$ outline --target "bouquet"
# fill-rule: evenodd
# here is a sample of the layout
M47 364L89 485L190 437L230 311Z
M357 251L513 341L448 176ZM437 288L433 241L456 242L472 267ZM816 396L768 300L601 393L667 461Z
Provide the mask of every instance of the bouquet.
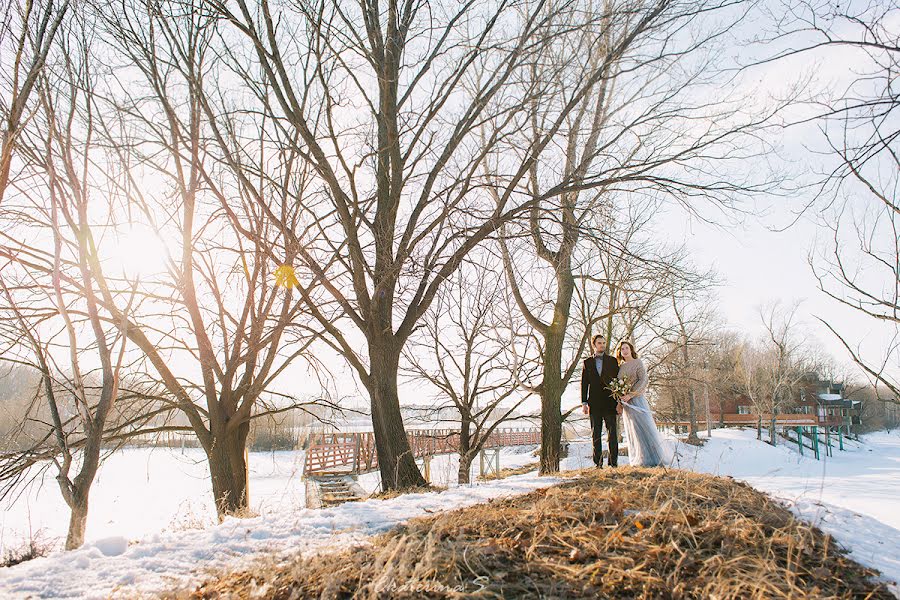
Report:
M627 377L620 377L612 380L606 388L612 393L613 397L619 400L631 391L631 385Z
M629 382L627 377L620 377L612 380L607 387L613 396L617 400L616 409L616 413L621 415L623 411L623 404L620 399L631 391L631 385Z

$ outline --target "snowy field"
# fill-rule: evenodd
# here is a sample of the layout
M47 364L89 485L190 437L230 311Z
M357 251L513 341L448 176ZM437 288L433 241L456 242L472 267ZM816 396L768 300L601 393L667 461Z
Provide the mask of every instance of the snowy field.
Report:
M539 478L533 473L449 490L440 494L412 494L389 500L372 500L319 510L305 510L300 452L251 453L251 507L260 516L216 525L204 462L198 450L128 450L114 456L103 466L93 494L86 547L70 553L60 552L0 571L0 598L89 598L128 597L195 584L218 568L231 567L264 556L317 551L358 541L414 517L552 485L557 479ZM882 571L889 580L900 580L900 432L872 434L823 461L802 457L786 445L774 448L755 440L755 431L720 430L700 449L669 439L675 466L738 478L785 501L795 512L830 533L859 561ZM11 507L3 507L2 539L7 548L19 543L30 528L47 541L64 535L67 515L53 480L48 478L42 490L35 490ZM431 462L435 483L443 486L455 480L457 462L447 455ZM563 469L575 469L590 466L588 443L575 443ZM513 467L535 461L528 448L504 450L501 467ZM363 476L362 485L371 490L377 488L377 475Z

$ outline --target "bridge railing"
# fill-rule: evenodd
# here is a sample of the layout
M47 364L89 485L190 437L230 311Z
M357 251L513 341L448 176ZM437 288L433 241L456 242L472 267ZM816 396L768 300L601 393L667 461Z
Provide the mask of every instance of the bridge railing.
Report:
M721 416L715 415L709 420L712 424L717 426L721 423L725 426L757 426L761 416L763 426L771 424L772 414L725 414ZM816 415L803 413L793 414L786 413L775 415L776 426L811 425L821 424ZM658 420L659 424L665 426L689 426L689 420L670 421ZM696 421L698 425L706 426L706 415L698 415Z
M350 432L344 433L333 432L311 434L304 464L303 475L340 473L357 474L372 471L378 468L376 445L373 432ZM410 448L415 458L459 452L460 431L449 429L435 429L433 430L411 430L407 432ZM507 446L540 444L540 430L532 428L528 429L503 428L494 430L488 437L484 445L485 449Z

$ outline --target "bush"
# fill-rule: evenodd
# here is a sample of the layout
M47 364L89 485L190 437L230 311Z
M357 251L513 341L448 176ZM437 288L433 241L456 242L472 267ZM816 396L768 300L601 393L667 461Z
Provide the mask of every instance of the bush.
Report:
M18 547L5 550L2 559L0 559L0 567L9 567L37 558L45 556L52 550L52 545L38 540L37 536L33 536L29 541Z
M293 450L296 445L296 440L293 432L289 430L275 431L264 429L256 432L251 437L249 446L251 451L260 451Z

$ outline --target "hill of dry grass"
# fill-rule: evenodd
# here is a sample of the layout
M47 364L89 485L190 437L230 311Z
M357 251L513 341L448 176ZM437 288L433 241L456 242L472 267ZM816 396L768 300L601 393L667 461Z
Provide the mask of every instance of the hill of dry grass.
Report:
M606 598L893 598L882 584L875 580L876 573L850 560L826 534L796 519L785 508L749 486L730 479L673 470L624 468L618 470L586 471L565 483L529 494L414 520L374 539L372 543L335 554L318 555L289 564L263 566L252 572L232 573L198 587L191 598Z

